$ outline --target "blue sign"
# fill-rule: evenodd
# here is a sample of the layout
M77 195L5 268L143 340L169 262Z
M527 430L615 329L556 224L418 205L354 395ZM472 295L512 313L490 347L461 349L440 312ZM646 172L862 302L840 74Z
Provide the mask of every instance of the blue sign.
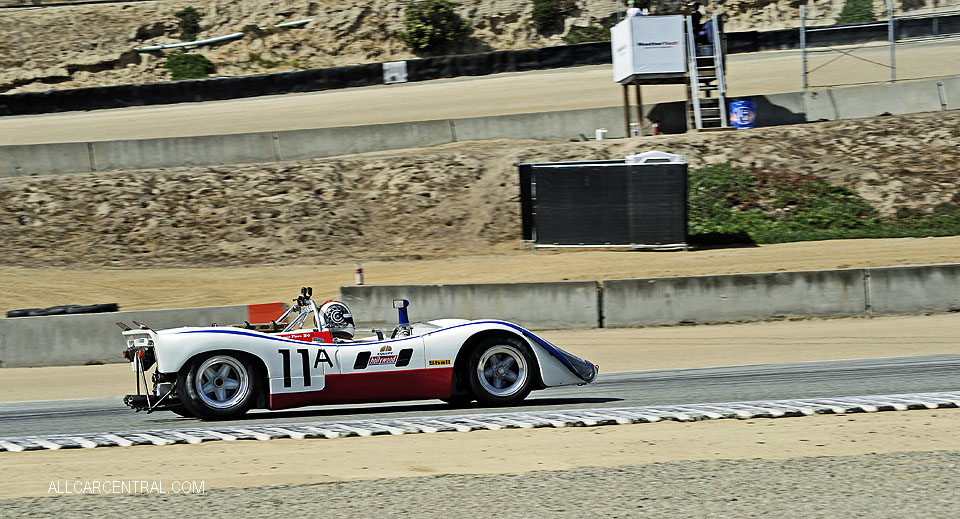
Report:
M734 101L729 103L729 114L731 126L738 129L747 129L756 127L756 109L754 101Z

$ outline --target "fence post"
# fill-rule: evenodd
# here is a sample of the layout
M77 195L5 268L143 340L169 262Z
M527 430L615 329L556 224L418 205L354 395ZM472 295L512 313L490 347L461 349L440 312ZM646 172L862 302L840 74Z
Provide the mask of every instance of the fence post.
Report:
M806 5L799 5L800 21L800 39L801 61L802 90L807 90L807 71L806 48L806 38L805 34L806 30L805 23L805 15Z
M895 21L892 0L886 0L886 4L888 12L888 40L890 59L890 81L892 82L896 80L895 49Z

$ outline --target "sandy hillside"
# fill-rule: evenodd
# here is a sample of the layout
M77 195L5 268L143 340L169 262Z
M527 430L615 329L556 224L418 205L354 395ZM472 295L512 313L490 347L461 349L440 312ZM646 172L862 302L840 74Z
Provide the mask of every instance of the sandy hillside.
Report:
M136 47L180 42L175 12L190 5L202 13L200 39L235 33L250 25L265 26L310 18L315 21L303 28L283 31L260 37L249 35L240 40L198 49L217 66L217 75L229 76L415 58L397 36L406 3L400 0L363 0L348 2L341 0L214 0L199 2L184 0L167 0L160 2L134 2L4 10L0 20L0 92L37 91L170 80L169 72L162 67L164 53L143 54L132 51ZM530 48L562 44L561 36L574 28L591 26L617 18L616 2L609 0L571 0L562 33L543 35L536 32L532 18L532 3L515 0L482 0L459 3L458 13L474 25L474 34L453 51L472 52ZM784 0L730 0L722 2L707 2L710 13L728 14L728 31L767 30L798 26L797 3ZM808 15L812 24L833 24L842 7L843 0L808 1ZM665 14L675 13L684 2L677 0L654 2L653 11ZM875 1L875 12L883 13L883 1ZM910 9L924 8L913 4Z
M620 141L555 143L500 140L469 142L427 148L268 164L191 167L23 178L0 179L0 230L5 240L0 266L97 268L202 267L263 264L298 257L308 264L447 257L521 250L516 162L621 158L631 151L656 149L686 154L692 168L727 161L744 168L814 175L853 189L888 216L905 207L925 211L938 204L960 202L957 172L960 161L960 111L799 125L733 133L662 136Z

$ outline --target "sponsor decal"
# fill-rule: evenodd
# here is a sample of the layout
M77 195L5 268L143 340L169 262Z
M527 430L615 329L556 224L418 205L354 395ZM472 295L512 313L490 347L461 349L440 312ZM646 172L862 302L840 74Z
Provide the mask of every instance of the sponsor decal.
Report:
M323 338L319 337L313 337L312 342L317 343L323 343L325 342Z
M383 365L396 364L399 355L393 353L391 346L384 344L376 354L369 359L367 365Z
M368 365L378 365L395 364L399 355L378 355L369 359Z
M679 45L679 41L659 41L657 42L637 42L637 46L644 47L671 47Z
M451 365L451 360L449 359L446 359L442 360L430 360L429 363L430 366L444 366Z

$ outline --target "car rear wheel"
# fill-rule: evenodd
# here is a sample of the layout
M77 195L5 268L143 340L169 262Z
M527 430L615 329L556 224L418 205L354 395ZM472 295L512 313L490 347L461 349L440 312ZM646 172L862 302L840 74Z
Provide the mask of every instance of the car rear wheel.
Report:
M440 399L444 402L453 407L464 407L469 406L469 404L473 402L474 398L472 395L454 395L447 398Z
M210 420L221 420L235 418L245 414L255 401L257 388L257 373L253 364L240 357L219 353L198 357L191 361L178 375L178 394L185 410L197 417Z
M173 406L166 409L172 412L179 416L186 418L195 418L195 416L182 405L176 405L178 406Z
M468 372L468 383L473 395L479 403L491 406L502 406L513 405L522 401L532 389L533 377L532 370L534 363L528 348L523 342L514 337L504 335L487 338L478 344L472 354Z

